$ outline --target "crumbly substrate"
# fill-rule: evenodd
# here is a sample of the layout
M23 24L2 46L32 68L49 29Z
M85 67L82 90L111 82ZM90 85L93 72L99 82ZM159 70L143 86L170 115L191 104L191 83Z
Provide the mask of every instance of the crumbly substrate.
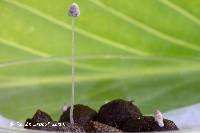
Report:
M123 125L122 130L128 132L144 132L161 131L178 130L178 129L174 122L170 121L171 120L164 119L164 127L160 127L156 121L155 122L154 117L150 116L144 116L139 119L131 119L129 120Z
M33 117L26 120L24 128L28 129L37 130L53 131L64 132L90 132L94 133L117 132L117 133L124 132L146 132L161 131L165 131L178 130L178 128L173 121L168 120L163 118L164 126L161 128L155 120L153 116L144 116L136 105L134 105L132 101L126 101L121 99L117 99L103 105L100 109L98 113L94 110L89 107L84 105L78 104L74 106L74 118L75 124L70 124L70 107L65 111L63 113L58 121L53 121L50 115L40 110L37 111Z

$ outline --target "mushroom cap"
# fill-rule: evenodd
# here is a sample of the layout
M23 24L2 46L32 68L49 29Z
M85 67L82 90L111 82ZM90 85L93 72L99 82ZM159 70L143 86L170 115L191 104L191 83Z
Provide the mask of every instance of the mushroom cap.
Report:
M68 11L68 15L74 17L76 17L80 16L80 9L77 3L72 3L72 4Z

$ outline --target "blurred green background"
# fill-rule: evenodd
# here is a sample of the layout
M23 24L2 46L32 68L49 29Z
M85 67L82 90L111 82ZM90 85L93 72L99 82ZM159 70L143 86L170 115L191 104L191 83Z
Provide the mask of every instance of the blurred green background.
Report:
M75 21L76 29L76 95L75 99L76 103L80 103L88 105L97 110L103 104L107 101L117 98L121 98L129 100L134 100L144 113L151 114L154 110L159 109L162 111L166 111L200 102L200 81L199 77L200 71L200 8L200 0L92 0L75 0L80 5L81 11L81 16ZM71 18L67 16L67 10L73 0L0 0L0 109L0 114L13 119L20 120L24 120L32 115L37 109L41 109L50 113L56 121L62 111L63 104L70 104L71 80Z

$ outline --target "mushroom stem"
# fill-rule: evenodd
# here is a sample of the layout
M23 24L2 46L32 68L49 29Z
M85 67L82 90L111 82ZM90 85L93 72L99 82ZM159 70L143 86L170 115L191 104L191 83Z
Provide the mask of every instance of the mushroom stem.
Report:
M73 113L74 105L74 101L75 95L74 97L75 93L75 45L74 41L75 43L74 38L75 38L74 33L74 19L72 16L72 88L71 92L72 90L71 95L71 100L70 115L70 123L73 124L74 124Z
M72 17L72 85L71 100L70 115L70 123L73 124L74 124L73 113L74 107L75 91L75 17L78 17L80 14L80 10L78 4L74 3L72 3L72 4L68 11L68 15Z

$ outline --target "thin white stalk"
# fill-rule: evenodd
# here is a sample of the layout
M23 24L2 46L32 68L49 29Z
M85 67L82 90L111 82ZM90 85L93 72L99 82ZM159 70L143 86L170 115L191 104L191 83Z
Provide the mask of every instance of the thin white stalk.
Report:
M75 39L74 28L74 21L75 21L73 17L72 18L72 85L71 94L72 92L71 97L71 101L70 116L70 123L73 124L74 124L73 113L74 107L74 103L75 99L74 101L75 95L75 41L74 37Z
M75 26L74 27L75 23L74 25L75 21L75 17L78 17L80 14L80 10L78 4L74 3L72 3L72 4L68 11L68 15L72 17L72 89L71 100L70 115L70 123L73 124L74 124L73 113L74 107L75 91L75 28L74 30Z

